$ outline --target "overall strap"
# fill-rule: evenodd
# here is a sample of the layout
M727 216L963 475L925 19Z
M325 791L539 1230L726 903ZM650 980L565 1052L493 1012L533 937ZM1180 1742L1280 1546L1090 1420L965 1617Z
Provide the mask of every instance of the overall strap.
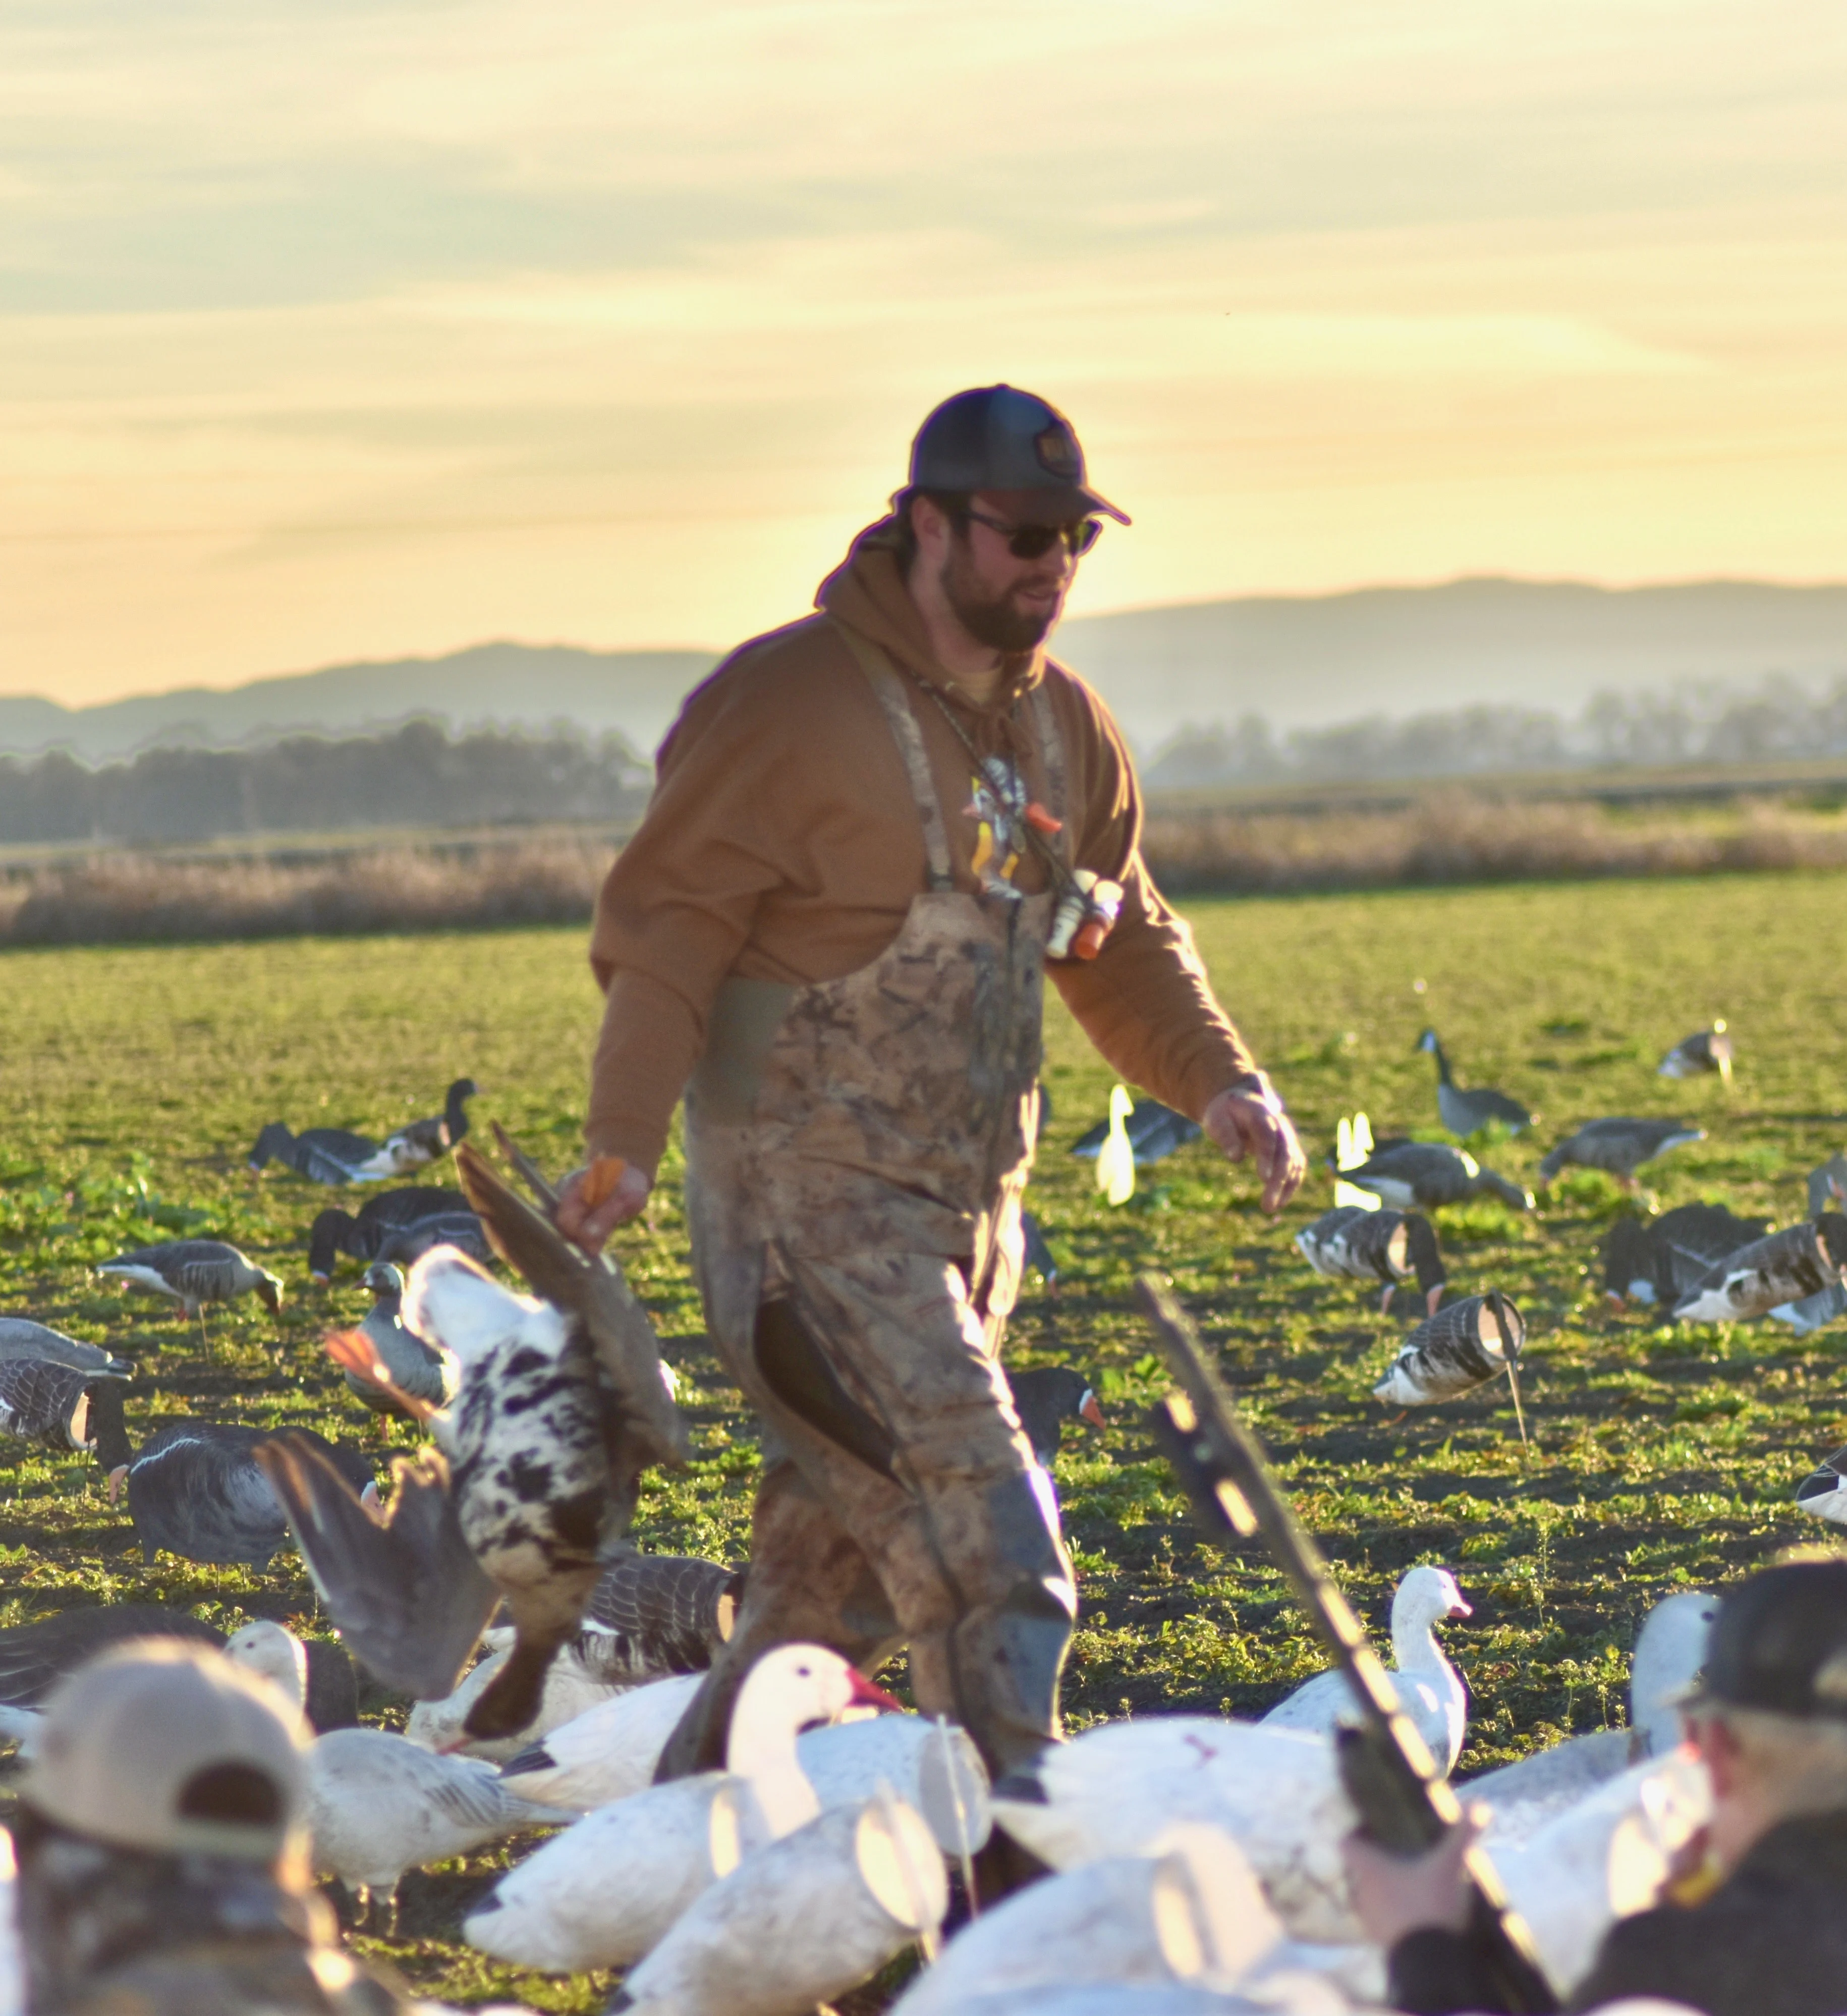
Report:
M1033 724L1044 769L1049 810L1061 822L1066 818L1067 779L1064 748L1045 681L1042 679L1030 696ZM1071 849L1068 837L1065 850L1069 860Z
M928 863L928 886L934 891L954 888L950 851L943 815L920 728L900 675L883 650L847 625L835 621L834 625L868 681L891 729L911 783L922 824Z

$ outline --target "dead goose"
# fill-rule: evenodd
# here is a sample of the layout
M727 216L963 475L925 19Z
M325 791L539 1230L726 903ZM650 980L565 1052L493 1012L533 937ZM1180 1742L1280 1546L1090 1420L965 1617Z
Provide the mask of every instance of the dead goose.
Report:
M1720 1017L1707 1029L1698 1031L1681 1040L1666 1054L1656 1075L1678 1080L1716 1071L1728 1085L1731 1078L1734 1056L1733 1042L1725 1021Z
M1676 1320L1700 1323L1745 1320L1766 1315L1781 1305L1798 1302L1847 1280L1847 1216L1831 1211L1742 1247L1716 1264L1673 1310Z
M1540 1164L1539 1175L1542 1183L1550 1184L1568 1163L1596 1169L1613 1175L1625 1189L1635 1188L1634 1170L1669 1150L1705 1139L1705 1130L1678 1121L1613 1116L1587 1121L1551 1150Z
M1497 1121L1515 1134L1533 1125L1535 1116L1506 1094L1491 1089L1464 1089L1454 1083L1449 1061L1435 1030L1426 1028L1414 1047L1416 1050L1433 1055L1437 1072L1436 1097L1439 1116L1443 1125L1456 1135L1467 1138Z
M283 1285L278 1277L255 1265L236 1247L214 1240L182 1240L134 1250L96 1268L99 1273L120 1277L135 1286L178 1301L185 1316L197 1317L204 1337L203 1309L208 1305L228 1302L253 1291L273 1314L280 1312Z
M347 1388L376 1413L415 1421L423 1417L404 1403L406 1399L435 1408L445 1407L455 1396L458 1370L454 1359L436 1350L404 1326L401 1313L404 1282L398 1267L389 1262L375 1262L366 1270L364 1283L373 1293L373 1305L359 1328L370 1342L378 1364L390 1375L390 1385L382 1385L349 1366L342 1368Z
M316 1128L296 1134L278 1121L262 1128L249 1156L248 1167L257 1174L275 1160L309 1180L331 1186L383 1179L397 1172L396 1164L379 1142L347 1130Z
M457 1359L461 1381L455 1403L430 1418L438 1446L394 1464L396 1485L386 1520L373 1521L326 1461L289 1437L263 1453L324 1602L353 1650L386 1683L425 1700L452 1692L497 1597L505 1598L516 1633L512 1654L471 1708L464 1727L474 1737L512 1734L531 1719L553 1654L580 1630L584 1609L633 1511L645 1467L685 1460L686 1432L669 1395L651 1323L612 1264L583 1257L465 1144L456 1153L464 1188L501 1254L547 1300L513 1296L459 1254L440 1247L416 1263L405 1302L411 1327ZM537 1179L548 1208L556 1199Z
M342 1254L365 1264L380 1259L408 1265L438 1243L452 1244L483 1262L492 1258L478 1219L460 1192L438 1187L409 1186L375 1193L354 1214L332 1206L318 1214L309 1234L309 1274L322 1283L332 1278L336 1255Z
M1467 1151L1448 1144L1416 1142L1396 1137L1376 1145L1364 1161L1336 1172L1341 1182L1378 1197L1383 1203L1398 1210L1428 1209L1461 1203L1485 1194L1496 1195L1515 1210L1529 1211L1534 1208L1533 1195L1477 1162Z
M1383 1283L1382 1312L1388 1307L1396 1284L1414 1276L1425 1298L1427 1313L1435 1314L1447 1278L1434 1229L1421 1214L1369 1209L1351 1204L1339 1206L1324 1213L1297 1234L1295 1244L1312 1268L1321 1276Z
M1613 1222L1604 1247L1606 1295L1619 1304L1628 1299L1669 1309L1703 1278L1716 1262L1769 1233L1766 1220L1740 1219L1723 1206L1698 1203L1680 1207L1650 1221L1624 1215Z
M455 1079L448 1088L444 1114L411 1122L386 1136L381 1150L391 1158L391 1173L404 1173L431 1163L456 1147L469 1132L468 1100L478 1094L479 1088L471 1077Z
M1402 1407L1432 1405L1457 1397L1516 1366L1525 1340L1525 1324L1517 1307L1497 1290L1461 1299L1442 1309L1413 1331L1374 1391L1375 1398Z

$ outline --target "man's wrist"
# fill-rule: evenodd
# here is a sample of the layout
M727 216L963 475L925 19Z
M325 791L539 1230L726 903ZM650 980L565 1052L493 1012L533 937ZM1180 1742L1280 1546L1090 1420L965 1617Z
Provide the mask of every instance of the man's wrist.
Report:
M1272 1113L1281 1116L1287 1109L1267 1075L1259 1069L1253 1069L1235 1078L1221 1089L1221 1093L1228 1093L1262 1105Z

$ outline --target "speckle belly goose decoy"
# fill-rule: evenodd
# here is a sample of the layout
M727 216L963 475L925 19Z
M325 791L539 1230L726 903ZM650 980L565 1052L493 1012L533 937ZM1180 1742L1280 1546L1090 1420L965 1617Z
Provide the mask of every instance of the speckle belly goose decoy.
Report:
M271 1431L240 1424L180 1420L163 1424L136 1453L110 1471L111 1502L125 1484L129 1510L146 1562L151 1565L161 1550L203 1564L265 1566L289 1537L288 1522L256 1455L271 1438ZM335 1445L309 1431L294 1428L289 1436L310 1443L356 1496L372 1492L372 1464L361 1452Z
M314 1128L296 1135L283 1123L276 1121L263 1127L250 1152L248 1167L257 1174L275 1160L309 1180L331 1187L383 1179L397 1172L395 1160L379 1141L344 1129Z
M1625 1216L1613 1222L1604 1247L1606 1294L1618 1303L1630 1299L1669 1309L1705 1277L1714 1263L1769 1233L1766 1220L1740 1219L1723 1206L1698 1203L1680 1207L1650 1221Z
M278 1278L253 1264L236 1247L221 1240L180 1240L135 1250L97 1267L98 1273L117 1276L135 1286L178 1301L185 1317L197 1317L204 1337L204 1309L207 1305L226 1303L254 1291L273 1314L280 1312L283 1286Z
M514 1296L453 1249L437 1248L412 1269L403 1312L408 1327L456 1360L461 1380L454 1403L429 1417L437 1445L411 1463L399 1457L390 1510L383 1522L368 1517L343 1481L311 1452L281 1441L264 1458L289 1514L311 1573L346 1642L382 1679L419 1699L439 1699L453 1690L499 1593L517 1633L511 1655L471 1708L465 1728L471 1737L509 1736L526 1726L537 1708L552 1654L580 1630L584 1607L632 1514L644 1467L685 1460L685 1429L669 1395L651 1323L610 1262L588 1261L465 1143L456 1152L464 1188L500 1251L547 1299ZM361 1333L330 1339L329 1350L376 1381L381 1370Z
M455 1079L448 1088L443 1114L414 1121L389 1134L382 1145L383 1153L390 1157L392 1173L404 1173L428 1165L454 1149L469 1132L468 1100L478 1094L479 1088L470 1077Z
M1078 1420L1093 1429L1103 1430L1108 1424L1090 1383L1082 1373L1070 1366L1050 1366L1016 1370L1008 1374L1015 1409L1040 1465L1050 1470L1056 1457L1065 1421Z
M1781 1305L1798 1302L1847 1280L1847 1216L1831 1211L1749 1245L1719 1261L1673 1309L1676 1321L1701 1323L1744 1320L1765 1315Z
M1658 1068L1658 1075L1679 1080L1715 1071L1729 1085L1734 1060L1733 1040L1723 1018L1717 1020L1709 1028L1687 1036L1669 1050Z
M408 1186L375 1193L354 1214L332 1206L315 1216L309 1235L309 1274L323 1283L332 1277L336 1255L342 1254L365 1264L381 1259L406 1266L437 1244L453 1244L484 1263L492 1257L478 1219L460 1193L438 1187Z
M1134 1102L1122 1123L1137 1167L1152 1166L1202 1135L1200 1125L1155 1099L1145 1098ZM1076 1157L1094 1160L1100 1154L1111 1129L1107 1118L1091 1128L1073 1144L1070 1152Z
M1481 1165L1464 1150L1446 1144L1391 1139L1378 1144L1364 1162L1336 1172L1342 1183L1377 1196L1385 1204L1401 1211L1428 1210L1489 1194L1497 1197L1517 1211L1533 1209L1533 1194Z
M1626 1188L1634 1188L1635 1169L1669 1150L1705 1139L1705 1130L1680 1121L1612 1116L1585 1122L1572 1135L1555 1146L1540 1163L1539 1174L1541 1183L1550 1184L1569 1163L1599 1170L1614 1176Z
M1517 1307L1497 1290L1464 1298L1443 1308L1412 1332L1374 1393L1378 1399L1403 1407L1435 1404L1460 1396L1506 1371L1512 1376L1525 1343L1526 1326Z
M382 1385L348 1365L342 1369L347 1390L379 1415L415 1420L422 1418L415 1409L405 1406L406 1400L440 1409L455 1398L458 1370L455 1359L434 1349L405 1327L401 1317L404 1279L396 1265L375 1262L367 1270L363 1281L375 1298L359 1329L371 1344L376 1362L390 1375L390 1385Z
M1349 1204L1325 1212L1297 1234L1295 1244L1312 1267L1320 1275L1384 1283L1380 1309L1388 1309L1395 1285L1414 1276L1425 1300L1427 1313L1435 1313L1447 1279L1435 1231L1422 1214L1363 1208Z
M1426 1565L1414 1568L1402 1578L1392 1598L1390 1625L1396 1669L1390 1673L1401 1706L1417 1726L1443 1773L1454 1768L1467 1729L1467 1694L1461 1675L1448 1659L1434 1633L1436 1623L1471 1615L1471 1607L1449 1569ZM1357 1719L1350 1685L1342 1672L1331 1670L1309 1679L1262 1717L1263 1725L1332 1734L1339 1727Z
M1437 1073L1436 1096L1439 1117L1443 1126L1458 1136L1470 1136L1497 1121L1514 1134L1532 1125L1535 1117L1515 1100L1500 1091L1489 1089L1464 1089L1455 1084L1447 1057L1434 1029L1426 1028L1414 1048L1433 1056Z

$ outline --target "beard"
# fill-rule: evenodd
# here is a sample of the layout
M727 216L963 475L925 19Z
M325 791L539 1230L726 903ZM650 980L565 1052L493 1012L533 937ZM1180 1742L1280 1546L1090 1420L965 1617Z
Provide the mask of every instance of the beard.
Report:
M965 631L979 642L1004 653L1015 654L1032 650L1046 638L1058 614L1058 604L1044 612L1016 608L1008 595L994 597L984 595L973 576L973 570L958 542L945 560L939 581L950 610Z

